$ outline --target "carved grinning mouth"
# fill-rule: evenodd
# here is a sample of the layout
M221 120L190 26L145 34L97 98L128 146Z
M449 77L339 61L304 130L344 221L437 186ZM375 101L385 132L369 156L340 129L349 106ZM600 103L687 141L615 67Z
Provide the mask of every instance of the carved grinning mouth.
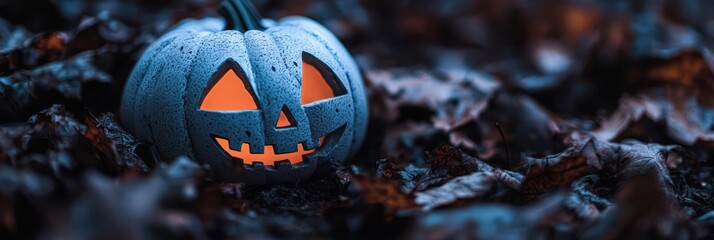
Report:
M287 160L292 164L296 164L303 161L303 156L316 152L317 148L311 149L305 149L304 144L298 142L297 151L280 154L275 153L273 145L264 145L264 153L250 153L250 143L244 143L240 146L242 150L235 150L230 148L230 142L228 139L217 137L213 137L218 144L226 153L235 158L243 160L246 165L249 160L253 163L260 162L267 166L274 166L277 161ZM320 137L320 146L323 146L324 141L324 137Z
M292 165L304 162L303 161L303 157L307 156L323 148L325 144L334 141L336 135L341 135L344 128L343 126L328 134L319 138L320 146L312 149L305 149L304 143L298 143L297 150L298 151L285 153L275 153L273 145L264 145L264 153L250 153L250 143L242 143L241 150L235 150L230 148L230 140L220 137L214 136L214 139L225 153L235 158L243 160L245 165L249 165L257 163L261 163L267 166L275 166L276 162L288 160Z

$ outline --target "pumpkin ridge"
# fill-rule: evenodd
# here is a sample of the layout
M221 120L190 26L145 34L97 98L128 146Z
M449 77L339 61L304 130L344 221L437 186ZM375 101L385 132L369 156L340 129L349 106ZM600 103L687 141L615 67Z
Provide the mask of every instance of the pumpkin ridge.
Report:
M254 88L255 96L257 98L257 102L259 109L262 109L260 105L262 101L263 103L262 95L258 93L262 92L261 90L261 86L257 83L256 78L256 70L254 62L254 58L251 53L251 49L249 48L249 44L255 44L252 43L253 39L247 36L254 34L254 32L246 32L242 34L242 44L245 45L246 51L246 56L247 60L250 64L247 66L250 70L250 74L246 71L245 67L241 66L245 74L250 85Z
M270 106L278 103L273 103L271 98L265 94L278 89L273 86L276 84L285 85L289 85L291 89L300 89L300 82L293 79L291 74L285 72L267 69L271 65L268 65L260 59L268 55L275 53L275 57L269 59L276 61L274 66L281 66L281 68L292 69L283 55L275 52L281 52L282 48L273 35L268 31L250 31L244 34L247 48L250 56L263 56L261 57L249 57L250 63L256 77L260 77L260 71L271 76L275 76L275 74L285 74L288 78L276 78L277 82L268 82L267 79L256 80L256 88L265 106L262 108L264 121L264 129L270 129L275 127L270 124L274 120L267 116L267 111L271 111ZM281 153L287 151L283 148L292 148L294 145L275 145L276 152ZM270 133L266 132L266 140L270 136L281 135L277 132ZM298 129L309 128L309 125L298 124ZM298 95L292 96L288 97L294 97L299 105L300 100ZM293 111L304 111L301 109L296 109ZM295 114L299 113L293 112L294 116L298 118ZM278 108L277 115L281 109Z
M274 35L273 37L272 31L264 31L263 33L265 34L274 46L282 52L285 52L285 48L283 48L281 44L277 41L276 40ZM290 69L292 68L288 63L289 61L285 58L286 57L281 55L280 59L286 69ZM298 83L297 87L300 87L300 77L296 78L298 80L297 83ZM293 77L296 77L289 73L287 74Z
M350 74L345 74L347 82L349 83L349 91L347 94L351 95L353 108L354 108L352 119L352 131L353 129L352 139L348 140L353 144L350 146L349 155L353 154L357 151L360 146L357 146L360 144L355 144L355 141L357 141L356 133L357 129L355 126L358 118L358 113L367 114L357 110L357 105L358 97L353 88L353 80L350 76ZM331 41L324 39L325 37L320 34L313 32L311 32L304 28L304 26L294 22L290 22L286 24L280 26L293 26L303 32L312 37L320 43L333 56L343 56L337 50L331 47ZM336 59L339 66L343 72L348 72L349 68L343 62ZM308 19L309 22L313 20Z
M146 76L155 62L153 58L155 55L143 56L134 66L139 66L148 65L143 69L138 69L137 72L132 71L129 77L129 81L126 81L123 92L132 94L132 97L123 98L120 108L120 112L125 114L120 114L120 118L124 123L131 122L137 122L136 110L137 108L137 102L136 98L146 78ZM160 52L179 36L173 35L165 39L161 38L157 40L158 44L156 47L151 46L144 50L143 54L149 52ZM138 131L133 127L136 125L130 124L123 124L129 127L130 131ZM123 102L126 98L127 103Z
M302 39L302 35L297 35L285 34L284 31L291 31L290 29L286 29L287 25L277 25L262 32L268 35L271 41L277 48L281 52L280 57L283 65L288 69L286 73L295 83L295 87L300 89L300 93L303 89L303 73L299 70L292 70L295 69L300 69L299 64L304 62L308 62L311 64L325 64L312 54L303 49L298 52L290 47L291 42ZM300 44L322 46L322 43L311 38L307 39ZM307 114L306 104L302 104L302 96L299 94L298 99L301 103L299 107ZM335 58L329 50L320 50L325 52L334 62L338 62L339 60ZM317 138L312 136L312 129L310 129L311 133L311 140L315 146L319 145ZM306 61L306 54L315 59L315 61ZM311 126L314 122L307 116L306 122ZM332 69L327 69L331 74L336 75ZM348 94L346 91L339 96ZM301 31L295 34L305 34ZM344 84L340 82L341 87L344 87ZM293 59L294 56L297 55L297 59ZM341 78L337 78L336 81L340 81ZM291 65L295 62L295 66Z
M165 78L166 72L170 72L174 71L175 63L165 61L161 61L155 67L159 69L150 78L146 78L145 86L147 85L143 94L161 99L149 106L145 106L141 112L143 116L154 116L154 118L146 118L145 121L149 127L151 140L154 146L161 145L165 146L167 145L192 147L193 145L187 131L182 135L177 133L174 140L157 141L161 134L163 126L150 126L160 121L156 117L157 108L156 104L165 103L167 96L171 96L169 101L177 103L166 106L158 106L159 112L164 109L171 106L176 108L173 110L182 111L185 109L185 104L182 100L184 93L179 96L174 96L164 94L166 81L170 81L177 84L180 80L184 82L184 87L188 86L187 76L179 74L171 78ZM189 37L177 38L160 51L153 54L158 56L179 57L184 57L189 60L181 65L184 66L183 71L190 71L195 57L196 50L189 53L183 52L177 50L193 44L200 44L208 33L201 32L187 35ZM165 159L173 160L173 158L178 157L171 154L167 154L166 150L162 151L158 149L159 156ZM185 114L177 113L177 118L184 117L179 122L183 123L183 127L187 129ZM192 151L184 154L191 158L195 158L195 153ZM185 89L178 89L185 93ZM182 75L185 78L181 79ZM176 130L181 131L181 129Z
M362 81L360 70L356 63L352 60L352 64L347 64L340 61L338 62L345 72L349 72L354 71L354 79L350 74L346 74L354 106L353 127L353 144L349 156L354 155L358 151L365 136L365 132L358 134L357 129L366 129L368 124L369 112L367 103L359 100L367 98ZM323 40L322 44L335 56L337 56L341 59L352 59L349 51L343 46L335 35L325 27L308 18L302 17L289 17L281 20L281 25L290 26L300 29L309 33L305 28L314 27L319 33L310 33L320 40ZM364 121L359 120L358 114L364 114ZM343 49L335 49L331 46L337 46Z
M182 91L182 96L183 114L183 118L184 126L186 126L186 136L188 139L188 143L190 144L189 157L193 157L199 161L203 161L196 158L197 154L195 151L196 146L190 134L189 129L190 124L188 120L187 111L188 102L187 97L187 89L189 86L189 79L191 74L194 70L194 67L200 50L198 47L193 53L188 67L185 73L184 78L186 82L185 87ZM203 46L206 39L214 33L208 33L200 36L200 39L197 41L199 46Z
M152 58L149 62L149 65L145 74L142 78L141 82L135 93L138 96L145 96L148 94L153 94L154 88L153 82L165 69L161 66L165 63L157 61ZM145 128L151 129L151 122L145 115L146 108L141 105L140 101L134 101L134 105L132 113L134 116L132 120L143 124L137 126L136 130L138 138L146 140L148 138L149 141L155 144L153 133ZM158 51L152 55L156 56L161 55L174 44L178 45L177 41L170 41L162 48L155 51ZM144 121L136 121L141 119ZM178 39L185 39L176 37Z

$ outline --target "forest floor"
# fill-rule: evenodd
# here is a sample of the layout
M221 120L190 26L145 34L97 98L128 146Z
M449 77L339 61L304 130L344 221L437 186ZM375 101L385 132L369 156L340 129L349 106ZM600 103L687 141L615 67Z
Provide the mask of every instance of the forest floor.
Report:
M296 184L250 187L213 181L200 165L189 159L155 159L150 146L123 130L116 117L126 79L145 48L181 19L214 15L218 0L144 1L35 1L0 2L0 239L48 238L53 239L224 239L287 238L332 239L706 239L714 236L714 108L714 1L577 1L573 0L495 1L267 0L253 1L264 17L277 18L289 15L304 15L323 23L342 40L360 65L369 96L370 119L365 142L355 158L327 173Z

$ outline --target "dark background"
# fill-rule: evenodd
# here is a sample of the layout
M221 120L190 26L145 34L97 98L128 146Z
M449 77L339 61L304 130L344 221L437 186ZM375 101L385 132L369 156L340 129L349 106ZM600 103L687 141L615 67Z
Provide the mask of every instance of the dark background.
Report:
M0 1L0 239L54 238L87 239L347 238L587 239L710 239L714 230L712 159L714 135L714 59L711 52L714 36L714 2L705 0L635 1L537 0L442 0L253 0L264 18L304 15L324 24L340 38L361 67L370 100L370 124L365 142L357 157L328 173L297 184L254 187L215 182L189 159L155 159L149 146L123 131L115 119L123 85L144 48L184 18L215 16L219 0Z

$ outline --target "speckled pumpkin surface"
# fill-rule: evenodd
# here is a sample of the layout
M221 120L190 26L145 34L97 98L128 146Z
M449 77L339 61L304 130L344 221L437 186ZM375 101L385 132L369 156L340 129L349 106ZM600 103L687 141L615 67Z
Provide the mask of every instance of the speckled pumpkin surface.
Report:
M293 182L310 177L318 170L344 161L357 150L363 140L368 116L365 92L360 74L355 62L336 37L320 24L304 17L288 17L257 30L225 30L226 20L219 18L212 18L184 21L149 47L135 67L125 88L121 106L121 120L130 132L153 145L161 158L169 161L183 155L210 166L209 170L215 178L225 181L241 181L251 185Z

